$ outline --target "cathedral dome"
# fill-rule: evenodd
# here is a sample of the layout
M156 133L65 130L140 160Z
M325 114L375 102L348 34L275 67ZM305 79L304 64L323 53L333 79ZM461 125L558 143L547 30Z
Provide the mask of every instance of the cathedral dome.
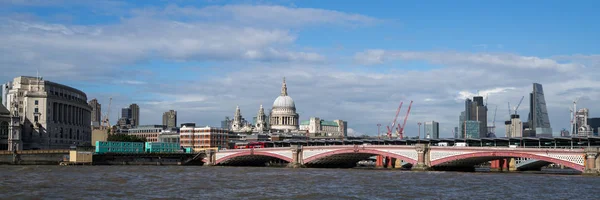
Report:
M273 108L291 108L295 109L295 104L293 100L290 96L280 96L278 97L277 97L273 104Z
M295 104L292 98L288 95L287 90L287 86L284 77L281 91L281 95L275 99L270 115L269 125L271 130L282 131L294 131L298 130L299 123L299 117L297 113L296 114L296 109Z

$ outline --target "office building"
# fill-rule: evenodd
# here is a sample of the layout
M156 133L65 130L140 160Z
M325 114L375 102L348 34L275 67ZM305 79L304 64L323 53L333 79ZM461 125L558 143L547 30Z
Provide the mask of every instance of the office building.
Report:
M430 139L439 139L439 123L434 121L429 121L424 123L424 134L425 138Z
M228 130L219 128L206 126L207 127L196 127L195 124L184 124L180 129L180 145L185 148L186 147L191 147L195 150L200 150L210 148L228 148L229 135L233 135L233 132Z
M165 127L167 126L161 125L141 125L134 128L132 128L128 129L126 134L133 135L141 138L145 138L147 142L159 142L159 136L162 134L166 134L163 138L168 137L167 135L178 134L178 130L176 127L170 128Z
M88 104L91 108L91 122L92 128L98 128L101 126L102 116L101 109L101 105L102 104L98 103L98 100L94 98L88 102Z
M121 113L121 118L130 119L132 118L132 113L130 108L128 107L124 108L122 108Z
M488 106L484 105L484 100L482 96L476 96L471 99L465 99L465 111L461 112L459 124L460 133L462 139L465 135L469 135L469 137L474 138L484 138L488 136L487 117L487 107ZM468 133L474 133L474 130L465 130L465 121L478 121L479 130L475 131L480 135L471 135ZM470 125L475 126L473 122L469 122Z
M133 127L139 126L140 124L140 115L139 106L136 104L131 104L129 108L130 108L131 112L131 122Z
M552 137L552 130L549 118L546 104L542 85L538 83L533 83L533 90L530 94L530 111L528 119L528 130L524 132L527 132L527 136L548 137Z
M132 104L128 107L122 108L121 113L121 118L119 119L117 124L120 129L128 129L137 127L139 124L139 106L136 104Z
M163 113L162 120L163 126L165 126L167 128L173 128L177 127L177 111L171 110L170 111Z
M21 76L13 79L12 88L8 91L7 102L9 108L17 108L17 113L20 117L20 123L22 124L21 137L23 149L68 149L72 145L89 145L91 142L91 108L87 102L87 97L84 92L68 86L48 81L38 77L33 77Z
M590 125L592 129L593 134L594 136L598 136L599 134L600 122L600 118L588 118L588 125Z
M225 117L225 120L221 121L221 128L227 130L231 130L233 119L232 121L229 117Z
M463 122L464 124L464 130L466 130L465 137L466 138L480 138L480 134L481 126L482 122L478 121L471 120L467 120Z
M329 139L327 138L336 139L342 139L347 137L347 122L342 120L337 120L329 121L323 120L317 117L312 117L307 121L301 121L299 128L300 132L308 133L308 136L312 139Z

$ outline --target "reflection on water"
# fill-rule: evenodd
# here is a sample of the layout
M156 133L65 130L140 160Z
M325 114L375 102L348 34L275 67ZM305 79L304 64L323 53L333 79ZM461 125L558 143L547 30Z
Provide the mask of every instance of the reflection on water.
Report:
M323 169L309 169L229 167L169 166L0 166L0 199L147 199L214 199L218 198L237 199L599 199L600 177L512 173L470 173L448 172L417 172L393 170Z

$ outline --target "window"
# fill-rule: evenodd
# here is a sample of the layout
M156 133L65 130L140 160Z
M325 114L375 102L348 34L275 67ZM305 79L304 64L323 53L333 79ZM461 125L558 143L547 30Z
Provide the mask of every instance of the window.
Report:
M5 122L0 122L0 138L7 138L9 130L9 126L8 122L4 121Z
M34 114L37 113L39 113L39 109L38 108L34 108ZM36 105L37 105L37 104L36 103Z
M38 105L39 103L38 99L37 101L36 99L34 102L35 105ZM36 109L37 109L37 108L36 107Z

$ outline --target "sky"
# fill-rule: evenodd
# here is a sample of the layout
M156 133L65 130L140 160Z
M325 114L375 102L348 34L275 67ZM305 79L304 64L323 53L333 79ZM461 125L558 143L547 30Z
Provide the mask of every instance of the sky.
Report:
M464 99L477 95L487 96L489 125L493 123L495 113L497 136L504 136L503 122L508 119L510 103L514 108L522 97L526 97L517 112L526 119L529 108L529 95L535 82L543 85L551 124L555 134L570 124L569 108L575 98L580 98L577 108L589 108L591 117L600 117L600 90L599 13L600 1L518 1L484 2L471 0L451 1L378 1L330 0L231 1L213 0L198 1L166 0L146 1L0 0L0 82L7 82L20 75L35 76L37 71L47 80L75 87L87 93L88 99L97 98L102 105L105 115L111 97L110 121L116 122L121 108L136 102L140 107L140 124L162 124L162 113L172 109L178 111L178 123L194 122L201 125L219 126L225 116L233 116L237 105L246 119L256 116L261 104L268 110L280 92L282 78L286 78L289 94L295 101L301 120L317 117L328 120L340 119L348 121L349 135L377 135L377 124L382 124L381 133L392 122L399 102L405 102L398 121L402 121L410 101L414 101L406 125L405 136L419 135L418 122L435 121L440 122L440 137L453 137L452 128L458 125L460 112L464 110Z

